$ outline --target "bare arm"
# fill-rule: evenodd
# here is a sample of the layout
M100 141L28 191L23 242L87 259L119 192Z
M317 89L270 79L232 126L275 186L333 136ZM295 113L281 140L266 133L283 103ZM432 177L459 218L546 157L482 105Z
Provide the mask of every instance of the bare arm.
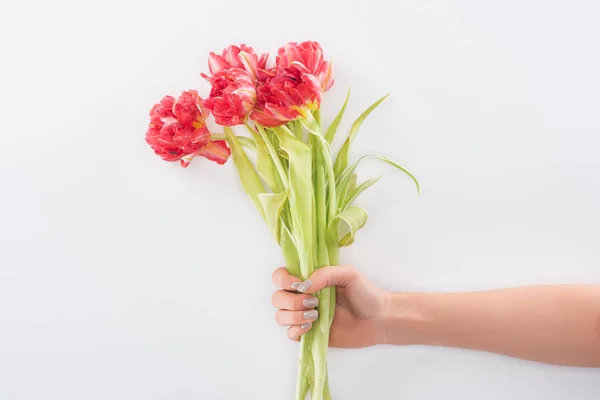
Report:
M302 286L297 286L300 280L281 268L275 271L272 279L281 289L273 294L273 303L279 310L276 315L277 323L289 326L288 337L296 341L311 328L311 322L318 318L318 307L316 303L304 303L325 286L336 286L337 302L330 338L330 346L345 348L363 347L381 344L442 346L486 351L551 364L590 367L600 367L600 285L546 285L476 292L446 294L438 293L390 293L378 288L352 266L319 268Z
M519 358L553 364L592 367L600 367L600 286L590 285L554 285L526 287L479 292L452 294L387 294L385 342L392 344L422 344L479 350L503 354Z

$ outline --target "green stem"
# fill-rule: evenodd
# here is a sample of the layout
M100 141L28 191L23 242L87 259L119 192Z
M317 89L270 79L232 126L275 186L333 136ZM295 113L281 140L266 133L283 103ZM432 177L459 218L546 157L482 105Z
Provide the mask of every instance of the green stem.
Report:
M325 384L327 376L327 365L326 361L329 335L328 321L322 318L314 324L312 330L314 330L313 342L311 347L311 351L313 359L314 377L314 385L312 389L312 395L311 400L324 400ZM329 306L328 301L326 301L324 296L327 292L327 290L323 290L318 296L324 303L325 307Z
M324 400L332 400L329 383L329 375L327 374L324 391Z
M309 141L313 149L314 168L313 185L315 196L317 231L316 236L317 268L327 266L331 263L329 251L330 247L328 241L328 223L336 214L331 215L333 206L334 211L337 206L335 188L335 179L332 175L333 171L329 147L322 136L314 133L310 135ZM329 388L327 368L327 354L331 322L335 308L335 288L325 288L317 294L319 301L319 318L313 325L311 332L313 332L311 350L313 361L313 373L314 379L311 400L320 400L331 399Z
M310 331L302 336L298 361L298 368L296 390L296 400L305 400L309 390L312 385L311 384L313 374L312 369L312 355L310 349L312 345L312 332Z
M318 148L319 146L321 156L320 163L325 169L329 191L328 194L329 196L327 200L329 208L327 222L331 221L337 213L337 201L334 166L329 143L327 141L323 136L320 121L321 117L320 110L316 110L306 116L305 121L313 128L312 131L313 135L318 139Z
M294 132L296 136L299 140L303 140L303 131L301 121L298 119L297 119L293 122Z
M241 145L248 149L252 150L256 150L256 144L251 138L242 136L236 136ZM226 136L223 134L211 134L211 140L215 141L216 140L226 140Z
M328 221L327 208L327 202L328 202L324 167L323 162L323 156L317 148L314 153L315 161L315 180L314 185L316 214L317 218L317 233L316 231L318 262L317 260L316 268L318 268L329 265L330 262L328 253L327 242L327 225ZM313 141L318 142L317 138L313 136Z
M325 161L323 164L326 171L328 184L329 198L328 197L329 212L327 221L328 223L333 220L337 213L337 197L335 181L335 176L333 168L333 162L332 160L328 142L322 137L319 137L319 140L322 147L322 153Z
M312 112L312 113L315 120L318 125L321 126L321 114L320 109L318 109Z
M335 216L337 207L335 178L329 145L321 134L321 127L316 122L320 118L317 112L315 120L311 114L307 125L303 125L305 121L273 128L279 138L287 143L283 148L292 145L303 147L298 141L303 132L303 126L308 126L309 134L307 142L311 149L310 154L311 160L307 163L305 157L302 164L295 164L290 151L290 179L286 186L290 188L291 202L300 202L293 207L300 207L312 203L311 217L300 219L301 214L293 214L292 233L296 241L300 268L305 280L315 268L331 265L338 257L338 238L328 231L328 224ZM300 349L296 399L304 400L309 390L312 400L330 400L331 396L329 388L327 368L327 356L330 328L335 308L335 288L327 288L316 294L319 300L319 318L313 323L313 327L302 337ZM312 185L303 188L301 192L295 186L289 186L293 182L306 182L306 179L295 180L291 178L300 171L293 168L300 168L312 178ZM274 155L277 155L273 142L269 141L264 128L257 126L278 171L284 167L279 167Z

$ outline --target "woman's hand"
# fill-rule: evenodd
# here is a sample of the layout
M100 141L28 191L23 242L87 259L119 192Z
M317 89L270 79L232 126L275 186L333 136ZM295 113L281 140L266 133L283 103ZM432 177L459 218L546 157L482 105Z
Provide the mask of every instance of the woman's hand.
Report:
M289 326L288 337L295 341L310 329L318 311L313 294L328 286L336 286L337 296L335 314L330 334L330 347L355 348L381 344L412 345L429 345L479 350L550 364L600 368L600 285L545 285L462 293L396 293L384 292L366 279L354 267L322 267L303 282L288 273L285 268L277 269L273 275L273 282L283 289L273 293L273 303L278 309L275 320L280 324Z
M357 348L370 346L386 342L385 323L384 316L388 297L386 293L362 276L355 268L348 266L323 267L316 271L304 282L287 272L286 268L279 268L273 272L273 282L283 289L274 292L272 298L273 305L278 308L275 318L278 324L290 327L287 334L290 339L298 341L302 335L310 329L313 321L318 318L318 299L312 295L326 287L335 286L337 294L335 314L330 333L330 347L349 348Z

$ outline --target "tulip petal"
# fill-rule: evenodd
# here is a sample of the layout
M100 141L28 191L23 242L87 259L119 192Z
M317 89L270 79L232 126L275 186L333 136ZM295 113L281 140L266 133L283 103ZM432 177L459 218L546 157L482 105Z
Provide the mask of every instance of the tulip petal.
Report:
M304 104L306 104L311 110L315 110L319 108L321 101L321 87L319 82L315 76L311 74L302 74L302 80L303 84L298 86L298 92L299 92Z
M197 155L203 156L207 158L212 161L215 161L217 164L222 165L226 162L229 157L231 153L230 149L229 149L225 140L219 140L215 141L210 141L198 151Z
M194 154L190 154L186 156L185 156L180 159L180 163L181 167L186 168L188 167L191 161L195 156Z
M239 59L242 64L244 69L249 73L254 80L257 80L258 61L256 54L243 51L239 52Z
M270 104L266 104L263 110L254 109L250 117L255 121L260 124L267 127L275 127L296 119L301 116L297 109L282 107Z
M231 69L232 68L243 68L243 66L238 56L240 52L240 48L239 47L234 45L230 45L228 48L224 49L222 57L229 63Z
M330 89L334 82L333 76L332 63L331 61L327 61L322 64L321 69L317 75L317 77L321 84L323 92L325 92Z
M230 68L230 65L223 57L211 52L208 58L208 62L209 70L211 74L214 74L218 72L223 69L227 69Z

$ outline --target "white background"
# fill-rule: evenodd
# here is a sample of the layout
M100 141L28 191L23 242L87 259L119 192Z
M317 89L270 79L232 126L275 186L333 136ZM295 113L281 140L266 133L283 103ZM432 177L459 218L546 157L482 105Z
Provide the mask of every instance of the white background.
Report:
M159 160L144 142L148 109L163 96L194 88L208 90L198 73L206 70L206 55L231 43L249 43L260 51L273 51L286 41L318 40L335 63L336 84L324 100L325 121L331 120L350 84L354 93L346 114L352 117L389 90L392 95L363 126L351 155L375 151L393 156L413 170L424 187L419 198L409 180L390 168L367 160L359 172L363 178L384 172L385 178L358 201L370 211L370 221L341 259L358 266L366 275L389 290L458 291L544 283L600 283L600 119L600 51L600 7L595 0L551 1L322 1L56 1L4 1L0 7L0 188L0 399L89 399L292 399L294 390L296 346L273 321L271 271L282 263L280 252L240 187L232 162L222 168L199 158L186 170ZM482 353L436 348L381 347L329 352L334 399L597 399L600 393L600 370L552 367Z

